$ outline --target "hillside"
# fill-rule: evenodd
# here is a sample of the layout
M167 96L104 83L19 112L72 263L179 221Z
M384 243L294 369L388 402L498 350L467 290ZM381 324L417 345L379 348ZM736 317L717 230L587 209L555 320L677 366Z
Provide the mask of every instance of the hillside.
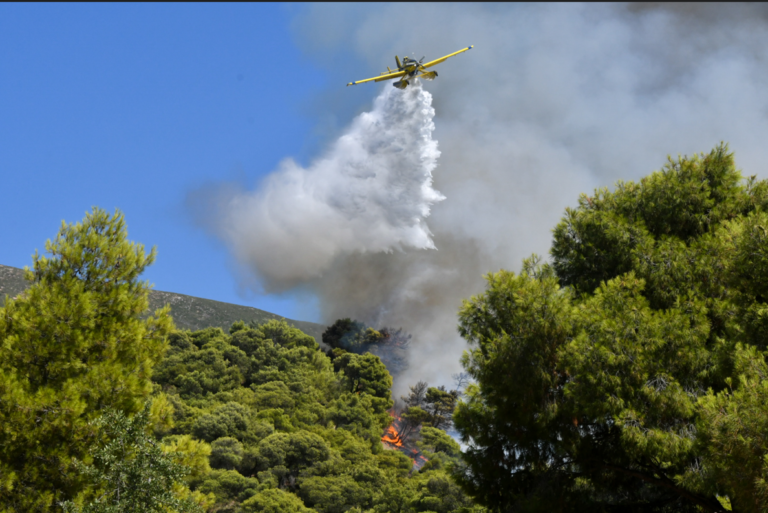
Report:
M176 293L152 290L150 294L150 307L152 311L166 304L171 304L172 314L177 328L181 329L198 330L208 327L220 327L227 330L233 322L241 320L248 322L252 321L263 322L272 319L281 319L280 316L255 308L194 297ZM27 285L23 278L23 270L13 267L0 265L0 306L4 303L6 295L13 297L22 292ZM320 342L325 326L310 322L287 319L285 320Z

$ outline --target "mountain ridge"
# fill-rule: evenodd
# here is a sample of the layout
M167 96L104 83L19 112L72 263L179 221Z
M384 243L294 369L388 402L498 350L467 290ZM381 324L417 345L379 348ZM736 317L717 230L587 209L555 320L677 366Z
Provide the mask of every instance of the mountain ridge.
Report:
M247 322L254 321L258 323L267 321L271 319L282 319L311 336L320 344L322 334L326 327L320 324L290 319L259 309L242 305L233 304L171 292L151 290L149 295L150 311L153 311L167 304L171 304L171 314L178 329L186 329L194 331L208 327L220 327L227 331L233 322L241 320ZM22 269L0 264L0 307L4 304L6 295L10 297L14 297L23 292L28 285L24 278Z

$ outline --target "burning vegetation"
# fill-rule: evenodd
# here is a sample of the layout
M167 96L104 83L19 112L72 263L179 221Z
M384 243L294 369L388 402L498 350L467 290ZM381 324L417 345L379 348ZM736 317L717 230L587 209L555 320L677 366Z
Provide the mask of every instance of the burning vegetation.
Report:
M457 388L448 392L444 386L436 387L429 387L427 382L421 381L411 387L408 396L403 396L389 412L393 419L391 424L384 433L381 440L389 448L399 450L408 456L412 460L416 470L421 469L429 460L420 450L423 428L445 431L451 428L453 411L466 378L464 375L453 376L457 383Z
M382 437L382 441L387 444L394 447L403 447L403 441L396 427L395 422L399 421L399 417L394 417L393 424L389 426ZM392 412L393 418L394 416L394 412Z
M409 437L403 438L401 432L404 426L408 424L401 416L397 415L393 408L389 413L393 418L392 424L387 429L381 439L385 446L394 450L398 450L407 456L412 460L414 466L414 470L420 470L428 461L416 445L415 437Z
M428 383L421 381L410 387L409 395L400 397L389 411L392 420L380 439L386 448L402 452L412 460L415 470L419 470L429 463L429 458L421 452L423 428L441 431L443 436L451 438L443 432L452 428L452 414L467 378L465 374L453 376L457 387L453 390L447 390L445 386L429 387ZM334 367L341 368L344 359L348 357L349 353L374 355L378 357L393 377L399 375L406 367L406 353L412 337L402 330L385 327L377 330L361 322L347 318L338 320L323 333L322 340L329 347L327 355L334 361ZM432 433L430 437L440 436Z

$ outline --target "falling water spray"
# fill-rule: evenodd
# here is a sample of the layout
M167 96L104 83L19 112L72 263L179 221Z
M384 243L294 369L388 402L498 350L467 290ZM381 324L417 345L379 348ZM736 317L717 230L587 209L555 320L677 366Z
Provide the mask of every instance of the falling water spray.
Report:
M339 258L351 254L436 249L426 222L432 205L445 198L432 185L432 174L440 154L437 141L432 138L434 110L430 93L417 85L402 91L387 86L374 101L373 109L356 117L344 134L331 145L324 155L304 169L291 159L285 159L257 190L232 192L219 205L220 212L216 233L225 241L239 261L255 274L266 292L285 291L319 278Z

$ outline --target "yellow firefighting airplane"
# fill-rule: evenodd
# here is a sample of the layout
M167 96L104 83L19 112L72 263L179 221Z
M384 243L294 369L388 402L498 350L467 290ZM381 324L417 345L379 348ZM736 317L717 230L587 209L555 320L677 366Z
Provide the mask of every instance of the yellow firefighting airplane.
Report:
M473 45L435 60L422 64L424 57L418 61L405 56L402 63L396 55L395 58L397 65L397 70L393 71L387 66L388 72L382 72L380 76L348 83L347 86L354 85L372 81L377 82L396 78L403 77L392 85L400 89L404 89L410 84L409 80L415 78L422 78L428 80L432 80L438 76L437 71L426 71L426 69L442 62L453 56L457 55L473 48Z

